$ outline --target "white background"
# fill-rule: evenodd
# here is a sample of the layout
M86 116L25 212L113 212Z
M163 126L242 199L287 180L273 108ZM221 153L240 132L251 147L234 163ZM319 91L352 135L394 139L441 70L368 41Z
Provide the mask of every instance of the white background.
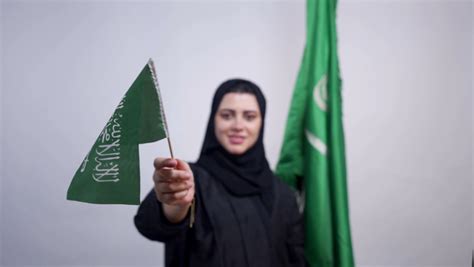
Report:
M265 141L268 159L274 167L282 140L289 103L303 51L305 36L305 3L301 1L228 1L148 2L76 1L67 2L21 1L3 1L1 5L1 183L0 254L2 266L160 266L163 262L162 245L145 239L136 231L132 220L137 207L120 205L95 205L66 201L66 192L73 175L128 87L150 57L155 60L176 156L193 162L199 154L214 90L224 80L234 77L248 78L260 85L267 97L268 107ZM473 3L469 1L341 1L338 10L339 51L344 89L344 118L347 148L349 194L354 252L357 266L470 266L473 236L472 159L472 47ZM153 157L168 155L166 141L141 146L142 197L150 190Z

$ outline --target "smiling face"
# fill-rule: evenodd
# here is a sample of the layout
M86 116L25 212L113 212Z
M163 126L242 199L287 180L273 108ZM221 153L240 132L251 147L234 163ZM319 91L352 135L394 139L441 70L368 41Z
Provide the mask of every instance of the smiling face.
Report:
M239 155L244 153L255 144L259 136L262 122L262 119L258 103L256 98L253 94L247 93L236 93L232 92L224 95L214 118L215 128L215 134L218 141L230 154Z

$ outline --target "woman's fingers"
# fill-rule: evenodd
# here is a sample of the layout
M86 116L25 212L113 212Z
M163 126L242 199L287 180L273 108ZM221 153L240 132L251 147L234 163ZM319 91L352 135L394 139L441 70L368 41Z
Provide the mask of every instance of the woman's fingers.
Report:
M157 158L154 160L154 164L155 170L157 170L163 168L174 168L178 165L178 161L176 159L166 158Z
M178 169L187 171L192 172L192 171L188 163L184 161L177 159L176 158L177 162L177 164L176 168Z
M191 188L193 184L188 180L189 181L173 182L158 182L156 185L158 191L162 193L171 193L183 191L187 190Z
M188 164L181 160L176 159L156 158L154 162L155 169L154 178L155 182L167 181L180 180L186 180L192 178L192 172Z
M185 205L191 203L192 200L194 195L194 190L195 189L191 188L186 190L169 193L161 193L157 194L157 197L160 202L163 203L170 205Z
M194 195L194 179L192 171L188 163L178 159L156 158L154 161L155 172L154 170L153 178L155 185L154 189L158 200L162 203L170 205L188 205L192 202Z
M187 171L174 169L163 168L158 170L156 170L154 176L154 180L157 182L165 182L182 181L191 179L192 175L191 172Z

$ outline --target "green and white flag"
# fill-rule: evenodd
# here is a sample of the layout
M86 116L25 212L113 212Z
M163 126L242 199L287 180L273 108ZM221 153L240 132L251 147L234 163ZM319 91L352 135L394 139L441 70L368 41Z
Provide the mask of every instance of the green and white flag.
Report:
M307 28L306 45L294 92L288 117L284 140L276 170L277 175L291 185L302 184L304 194L305 238L305 256L312 267L353 267L354 263L350 230L346 179L345 147L342 120L341 85L337 52L336 19L336 0L307 0Z
M151 58L124 96L113 114L98 137L92 148L83 161L72 180L67 193L67 199L84 202L102 204L140 204L140 181L138 145L159 140L168 137L166 121L155 71Z

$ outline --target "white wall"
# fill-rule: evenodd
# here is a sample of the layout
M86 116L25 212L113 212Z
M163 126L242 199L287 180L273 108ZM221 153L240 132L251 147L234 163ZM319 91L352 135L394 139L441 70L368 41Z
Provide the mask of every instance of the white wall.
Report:
M269 104L265 141L269 160L274 167L281 143L289 100L301 59L305 36L305 5L303 1L189 2L146 2L76 1L67 3L53 2L20 2L8 1L1 4L2 67L1 113L0 254L2 266L73 266L161 266L163 246L140 237L131 222L137 207L117 205L94 205L65 201L66 190L74 173L120 99L150 56L155 59L176 155L187 160L195 160L199 152L213 92L219 83L230 77L244 77L254 80L263 88ZM473 235L472 164L472 2L465 1L339 1L339 48L344 87L344 105L353 242L358 266L466 266L470 265ZM158 155L168 155L166 141L141 146L142 197L151 187L152 159Z
M472 242L472 80L472 2L424 2L414 3L391 2L380 4L372 2L341 4L339 12L340 52L345 88L345 118L348 147L349 180L353 229L357 259L360 264L416 266L426 265L465 266L470 265Z

